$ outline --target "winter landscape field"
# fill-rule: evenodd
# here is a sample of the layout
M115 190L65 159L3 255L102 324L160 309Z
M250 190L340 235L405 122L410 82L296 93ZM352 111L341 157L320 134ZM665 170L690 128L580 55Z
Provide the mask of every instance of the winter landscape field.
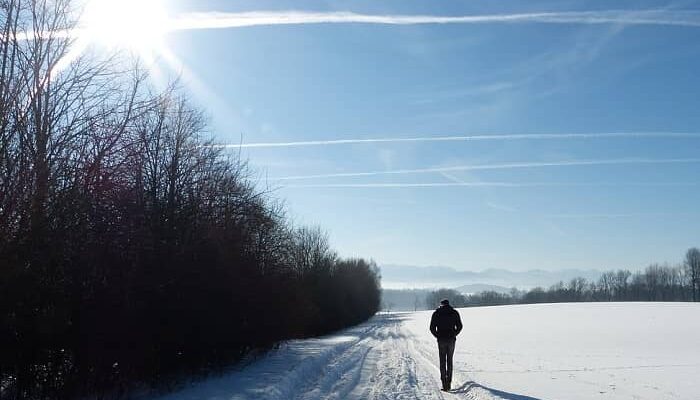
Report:
M453 390L448 393L439 391L438 359L435 341L427 330L431 312L380 314L360 326L324 338L288 342L240 370L193 384L159 400L310 399L501 399L505 400L600 399L697 399L700 392L700 340L697 335L700 330L700 305L688 303L592 303L586 304L550 304L459 309L465 327L457 342Z
M700 0L356 0L0 0L0 400L314 400L319 399L700 400ZM432 324L444 360L458 331L453 374L445 367L440 381L437 340L428 332L432 308L444 307Z

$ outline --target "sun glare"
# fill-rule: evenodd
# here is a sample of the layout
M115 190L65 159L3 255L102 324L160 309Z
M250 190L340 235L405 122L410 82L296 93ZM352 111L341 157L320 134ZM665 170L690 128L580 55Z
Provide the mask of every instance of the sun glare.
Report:
M157 0L92 0L86 5L83 17L82 28L83 35L91 42L110 47L117 47L144 53L151 53L159 51L163 45L164 37L168 30L168 18L166 10L162 3Z

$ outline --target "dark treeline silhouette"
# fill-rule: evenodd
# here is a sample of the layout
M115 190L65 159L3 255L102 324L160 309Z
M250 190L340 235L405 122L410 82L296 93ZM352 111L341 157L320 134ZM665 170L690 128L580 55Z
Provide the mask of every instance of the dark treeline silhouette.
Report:
M112 398L128 395L129 390L176 381L181 376L213 371L257 349L268 348L280 340L322 334L363 321L378 311L380 297L378 268L370 261L337 258L319 228L291 227L282 208L267 192L257 190L244 163L223 153L206 137L204 117L174 85L157 92L147 85L147 74L123 55L88 49L80 55L71 54L71 40L58 34L74 26L71 1L7 0L0 3L0 399Z
M628 270L611 271L603 273L597 281L589 281L584 278L575 278L566 283L560 282L548 288L537 287L527 291L512 289L509 294L488 291L470 295L464 295L452 289L441 289L430 293L426 299L426 306L433 307L443 298L448 298L454 306L460 307L542 303L573 302L630 301L698 301L700 297L698 293L700 289L700 249L692 248L686 252L684 264L675 266L652 264L642 271L633 273Z
M425 298L425 306L429 309L435 308L439 305L441 300L448 299L452 307L463 307L467 306L467 297L456 290L443 288L429 292Z
M432 291L429 289L388 289L384 288L382 291L382 310L390 312L393 311L415 311L427 309L426 306L426 296ZM432 303L430 308L434 308Z

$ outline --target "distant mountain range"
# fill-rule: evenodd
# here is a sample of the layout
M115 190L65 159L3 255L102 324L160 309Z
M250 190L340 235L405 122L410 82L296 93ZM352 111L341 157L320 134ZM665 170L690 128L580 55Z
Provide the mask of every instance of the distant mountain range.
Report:
M514 271L503 269L488 269L481 271L460 271L450 267L434 266L421 267L417 266L387 264L380 266L382 277L382 287L391 289L412 288L435 288L439 287L454 288L462 292L471 293L487 290L493 290L500 291L504 288L516 287L520 289L530 289L538 286L547 287L562 281L566 282L577 277L582 277L588 280L597 280L602 272L598 270L567 269L551 271L542 270Z
M496 285L482 284L469 284L451 288L463 294L474 294L489 291L501 293L510 293L510 287L500 286Z

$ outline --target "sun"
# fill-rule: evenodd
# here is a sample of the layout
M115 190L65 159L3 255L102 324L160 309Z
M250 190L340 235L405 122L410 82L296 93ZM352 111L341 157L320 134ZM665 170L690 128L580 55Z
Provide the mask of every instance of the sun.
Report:
M169 29L169 19L165 8L159 0L91 0L86 4L81 22L81 35L90 42L104 46L121 48L142 53L151 53L158 52L163 46L165 36Z

